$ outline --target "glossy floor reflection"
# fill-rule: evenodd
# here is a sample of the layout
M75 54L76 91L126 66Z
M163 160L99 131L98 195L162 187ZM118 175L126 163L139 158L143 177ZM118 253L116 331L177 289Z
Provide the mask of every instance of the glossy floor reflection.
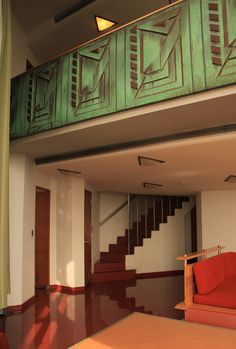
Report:
M63 349L68 347L124 317L133 311L137 311L179 319L183 319L183 312L174 309L174 305L183 299L183 276L170 277L151 279L144 279L133 281L115 282L95 284L88 287L85 294L79 295L67 295L59 293L47 293L43 291L38 292L35 303L22 314L9 316L6 321L6 331L10 349Z

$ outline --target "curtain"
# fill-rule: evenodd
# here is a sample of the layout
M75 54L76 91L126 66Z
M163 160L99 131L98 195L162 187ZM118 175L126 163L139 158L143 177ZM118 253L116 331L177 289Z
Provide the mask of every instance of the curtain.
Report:
M0 0L0 309L5 308L7 304L7 295L9 292L10 277L9 268L9 182L9 165L8 161L9 157L9 120L10 98L10 85L11 63L11 41L10 0Z

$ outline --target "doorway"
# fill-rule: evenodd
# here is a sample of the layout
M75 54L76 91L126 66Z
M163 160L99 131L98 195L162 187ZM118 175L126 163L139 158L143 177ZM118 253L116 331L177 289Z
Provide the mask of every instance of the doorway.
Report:
M49 285L49 256L50 258L49 250L49 246L50 236L49 238L50 230L50 190L40 187L36 187L36 201L35 224L35 288L47 288Z
M84 255L85 275L85 287L86 285L87 287L91 280L91 240L92 226L91 222L92 216L92 194L89 190L85 190L85 196L84 217Z

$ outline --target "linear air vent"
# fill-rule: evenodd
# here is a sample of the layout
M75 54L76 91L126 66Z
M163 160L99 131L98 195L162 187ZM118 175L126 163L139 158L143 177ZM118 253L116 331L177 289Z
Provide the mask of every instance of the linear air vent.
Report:
M96 1L97 0L80 0L75 4L64 10L58 14L54 16L54 20L56 24L57 23L63 20L69 16L80 10L90 4Z

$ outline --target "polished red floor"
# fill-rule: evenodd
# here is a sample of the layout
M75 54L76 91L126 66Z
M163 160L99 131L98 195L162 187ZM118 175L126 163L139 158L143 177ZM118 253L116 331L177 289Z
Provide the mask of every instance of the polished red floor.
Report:
M68 347L124 317L134 311L150 313L157 315L180 319L183 319L183 312L174 309L174 305L183 299L183 276L176 276L170 277L151 279L144 279L135 281L102 283L89 286L85 294L79 295L67 295L59 293L47 293L44 291L39 291L37 295L36 302L22 314L7 316L5 325L9 349L63 349Z

